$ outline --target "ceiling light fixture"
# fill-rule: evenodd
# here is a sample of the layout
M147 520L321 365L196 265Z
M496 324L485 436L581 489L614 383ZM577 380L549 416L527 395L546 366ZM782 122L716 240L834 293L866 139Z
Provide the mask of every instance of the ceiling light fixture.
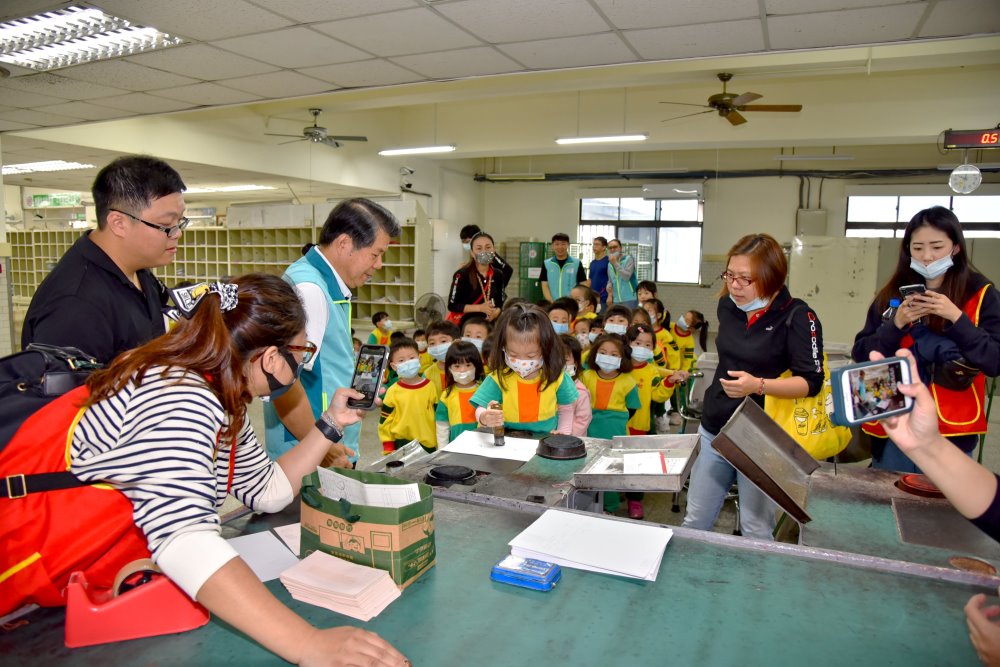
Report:
M485 175L485 178L491 181L540 181L546 179L546 174L534 172L510 172L508 173L489 173Z
M560 145L593 144L596 143L615 143L644 141L648 138L648 134L624 134L622 135L594 136L590 137L573 137L557 138L554 142Z
M68 162L61 160L48 161L5 165L2 166L2 176L44 172L50 172L94 168L96 165L73 162Z
M275 187L262 185L250 184L244 184L240 185L220 186L196 186L187 188L183 194L191 194L239 192L269 190L277 189Z
M436 146L432 146L405 148L384 149L377 153L381 156L387 156L410 155L444 153L456 151L456 145L440 145Z
M835 154L827 155L793 155L778 155L774 156L774 160L781 161L848 161L856 159L853 155L839 155Z
M97 9L72 6L66 8L6 22L0 24L0 61L35 71L45 71L95 61L121 57L183 43L182 39L159 31L154 28L133 24L128 20L107 14Z

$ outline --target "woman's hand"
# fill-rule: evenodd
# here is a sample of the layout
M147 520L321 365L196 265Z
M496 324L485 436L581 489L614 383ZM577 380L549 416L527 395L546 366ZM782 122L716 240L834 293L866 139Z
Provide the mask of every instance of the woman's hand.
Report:
M911 384L898 384L897 387L901 393L914 399L914 407L911 412L886 419L882 422L887 433L894 443L907 455L921 448L926 448L938 444L941 439L936 405L928 388L920 381L915 359L909 349L899 349L896 355L907 359L910 368ZM880 353L873 351L869 359L876 362L885 358Z
M1000 615L1000 606L985 606L986 597L983 593L972 596L964 608L971 642L983 664L991 666L1000 664L1000 625L997 624L997 620Z
M757 393L760 386L760 379L744 371L727 371L732 379L728 380L724 379L720 379L720 383L724 391L729 398L740 398Z
M314 666L335 667L359 665L374 667L408 667L411 663L389 643L374 633L355 627L343 626L325 629L317 629L303 646L302 657L298 664L309 667Z
M501 309L487 303L483 311L486 317L487 321L493 321L500 315Z
M919 313L918 317L929 315L935 315L955 323L962 315L962 310L955 305L946 295L936 292L929 291L912 295L906 300L911 302L911 311Z
M332 400L326 412L328 416L332 418L335 424L342 430L347 426L360 422L366 414L366 411L348 407L347 403L348 399L364 399L365 395L349 387L338 388L335 392Z
M893 321L897 329L903 330L913 323L919 320L923 315L921 309L917 308L913 301L912 295L905 299L896 310Z

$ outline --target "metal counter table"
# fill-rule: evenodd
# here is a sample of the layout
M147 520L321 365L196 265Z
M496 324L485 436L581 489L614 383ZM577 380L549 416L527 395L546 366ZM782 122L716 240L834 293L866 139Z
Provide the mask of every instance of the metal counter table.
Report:
M792 545L766 544L730 536L675 529L656 582L643 582L567 568L555 590L544 594L490 581L489 568L510 550L506 543L531 522L543 507L509 500L482 498L483 505L460 502L477 498L444 490L435 500L437 564L410 587L377 618L366 624L291 599L278 581L267 583L269 590L316 626L360 625L378 633L403 651L417 666L610 665L860 664L905 665L976 664L961 609L971 594L996 588L998 579L963 573L923 576L934 569L871 559L861 568L835 561L852 557ZM185 633L73 650L62 647L63 610L47 609L31 613L28 624L0 636L0 649L7 664L259 665L285 663L214 618L207 626ZM282 515L240 518L225 533L261 530L297 519L298 506L294 505Z

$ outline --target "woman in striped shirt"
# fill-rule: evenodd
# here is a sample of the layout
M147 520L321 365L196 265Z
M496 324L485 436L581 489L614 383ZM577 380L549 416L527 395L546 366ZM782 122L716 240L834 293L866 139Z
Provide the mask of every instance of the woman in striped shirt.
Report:
M354 627L316 629L282 604L264 586L220 534L219 510L228 492L256 511L277 512L289 504L297 493L303 476L315 469L340 436L343 426L360 421L361 413L346 406L347 398L362 396L350 389L337 390L330 408L301 442L274 462L269 459L250 426L246 407L256 395L268 401L294 385L300 367L316 349L305 340L305 313L293 289L278 277L256 274L236 278L235 284L213 285L184 320L165 335L119 356L109 367L90 376L84 412L70 434L68 457L71 473L83 483L109 483L130 501L134 525L143 532L152 559L180 588L219 617L291 663L304 664L406 664L404 657L377 635ZM28 548L42 554L40 562L20 568L29 577L33 567L52 569L42 545ZM93 489L37 493L3 502L12 503ZM351 450L335 444L340 464L345 466ZM2 462L15 447L16 436L0 458L0 472L8 469ZM20 564L1 562L0 569L11 571ZM52 553L53 561L67 556ZM55 402L75 398L69 394Z

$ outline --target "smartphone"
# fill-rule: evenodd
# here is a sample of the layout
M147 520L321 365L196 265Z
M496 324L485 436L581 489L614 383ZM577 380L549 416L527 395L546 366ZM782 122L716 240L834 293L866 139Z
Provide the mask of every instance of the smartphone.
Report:
M905 285L900 287L899 290L900 294L903 299L913 294L921 294L926 292L926 285L922 284L913 284L911 285Z
M376 406L376 401L385 375L389 360L389 347L382 345L370 345L366 344L361 346L356 362L351 384L353 389L365 395L362 399L348 399L347 404L351 408L367 410L373 410Z
M834 413L831 420L837 425L852 426L909 412L913 407L913 398L901 394L897 385L911 383L910 367L906 359L901 357L893 357L878 361L860 363L842 367L831 372L831 389L834 400Z

